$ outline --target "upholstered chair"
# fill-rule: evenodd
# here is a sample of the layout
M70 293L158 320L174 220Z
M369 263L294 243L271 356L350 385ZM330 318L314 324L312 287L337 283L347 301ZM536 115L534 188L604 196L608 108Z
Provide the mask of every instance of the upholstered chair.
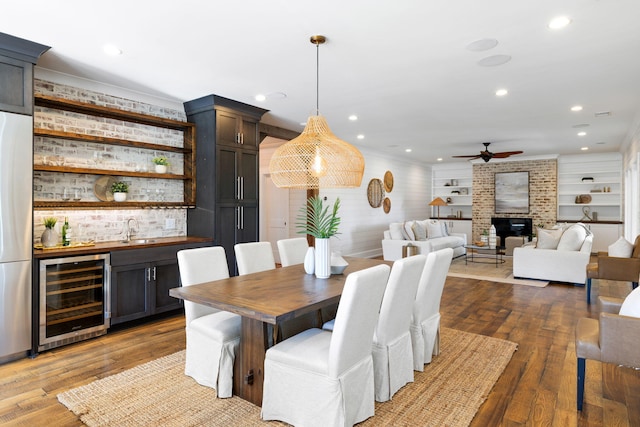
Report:
M232 397L233 379L233 366L237 349L239 345L241 316L184 300L186 323L186 353L185 374L195 379L199 384L216 389L219 398ZM190 286L205 282L228 278L229 274L224 247L217 246L182 250L177 253L178 262L182 286Z
M587 264L586 295L587 303L591 304L591 295L592 279L596 279L631 282L633 289L637 288L640 274L640 235L638 235L635 240L630 258L610 256L608 252L598 252L596 262Z
M577 384L577 409L582 411L584 396L584 390L586 359L596 360L605 363L609 363L640 369L640 288L637 288L623 300L600 296L598 300L600 311L599 319L585 318L579 318L576 328Z
M234 247L238 267L239 275L244 275L274 269L276 268L275 260L273 256L272 247L270 242L251 242L236 244ZM293 319L279 323L273 333L276 341L292 336L304 330L320 325L322 321L318 312L312 312Z
M354 272L347 276L336 318L333 332L315 328L305 331L279 343L267 350L265 358L262 418L266 420L280 420L296 426L351 426L374 415L374 379L371 349L374 329L378 320L379 312L390 269L388 265L379 265L374 267Z
M239 275L244 275L262 271L271 270L276 268L275 261L273 256L272 247L270 242L251 242L247 243L239 243L234 246Z
M440 350L439 344L440 316L440 302L447 274L452 260L453 252L452 248L445 248L428 254L424 270L421 277L413 307L411 325L410 329L413 353L413 369L417 371L423 371L424 365L430 363L433 355L438 355Z
M280 257L280 262L283 267L299 264L303 264L308 248L308 243L306 238L292 238L288 239L284 239L276 241Z
M378 322L374 333L372 351L374 367L375 389L375 400L381 402L390 400L395 393L406 384L414 381L413 370L413 359L410 329L412 310L421 276L425 265L426 255L416 255L398 260L393 263L383 299Z

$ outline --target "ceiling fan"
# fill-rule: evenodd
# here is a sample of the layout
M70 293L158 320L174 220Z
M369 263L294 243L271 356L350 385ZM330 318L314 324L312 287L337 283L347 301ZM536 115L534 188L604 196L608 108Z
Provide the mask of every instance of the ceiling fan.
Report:
M488 150L489 142L484 142L485 149L479 152L481 153L476 155L471 155L451 156L457 158L468 158L471 160L479 158L482 158L485 162L489 162L492 158L506 158L512 155L522 154L524 151L513 151L493 153Z

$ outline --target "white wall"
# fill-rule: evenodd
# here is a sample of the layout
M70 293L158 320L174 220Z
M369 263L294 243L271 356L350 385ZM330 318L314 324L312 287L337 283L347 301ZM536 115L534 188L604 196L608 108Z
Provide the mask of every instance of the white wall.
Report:
M332 206L336 199L340 197L341 207L339 212L341 219L340 234L332 239L332 250L347 256L376 257L382 255L381 241L385 230L391 222L400 222L411 219L426 219L429 215L429 208L428 204L431 199L431 170L429 165L389 157L365 148L359 147L365 159L365 171L360 188L350 189L320 189L320 197L327 197L327 203ZM367 198L367 187L370 180L374 178L383 179L386 170L392 171L394 178L393 191L385 195L391 200L391 208L389 213L385 214L382 208L371 208ZM292 223L306 199L306 191L293 189L290 193L290 219ZM260 176L268 174L268 165L272 154L278 144L272 140L260 149ZM290 237L300 237L296 233L295 227L291 227L289 231ZM261 209L261 230L265 222L262 217L263 209ZM261 208L265 201L261 198Z

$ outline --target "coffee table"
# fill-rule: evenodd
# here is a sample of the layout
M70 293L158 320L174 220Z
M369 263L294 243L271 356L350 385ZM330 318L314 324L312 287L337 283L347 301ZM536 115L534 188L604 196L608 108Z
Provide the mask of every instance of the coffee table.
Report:
M464 246L466 250L465 257L465 266L468 262L487 263L491 263L495 262L496 268L505 261L502 256L505 254L505 246L496 246L495 248L491 248L488 246L478 246L473 244Z

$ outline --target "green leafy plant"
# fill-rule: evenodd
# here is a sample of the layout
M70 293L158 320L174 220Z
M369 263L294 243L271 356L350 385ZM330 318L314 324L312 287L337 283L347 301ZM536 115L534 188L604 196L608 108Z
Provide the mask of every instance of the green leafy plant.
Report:
M57 222L57 219L53 217L46 217L48 218L44 218L43 221L45 228L49 229L53 229L55 226Z
M168 160L167 158L163 156L158 156L160 157L156 157L152 160L154 164L159 165L163 165L168 166L169 164Z
M300 213L297 217L296 227L299 234L308 234L318 238L328 238L338 234L338 228L340 224L340 218L337 216L340 205L340 199L337 198L330 212L328 206L324 208L322 199L318 196L313 196L307 200L307 204L300 209Z
M127 193L128 191L128 184L122 181L119 181L112 184L111 189L112 193Z

